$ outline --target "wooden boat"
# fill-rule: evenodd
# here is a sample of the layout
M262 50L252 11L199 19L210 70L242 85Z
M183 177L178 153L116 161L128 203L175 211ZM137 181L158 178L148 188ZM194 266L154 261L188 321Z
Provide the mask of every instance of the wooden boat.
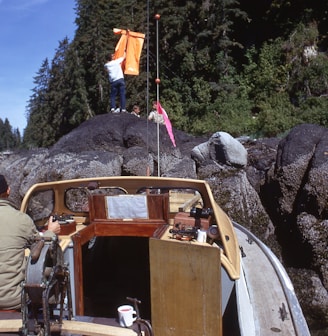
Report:
M21 210L28 213L34 220L37 226L42 227L50 215L59 215L62 231L58 241L42 239L36 242L28 256L27 276L22 288L22 316L8 313L0 313L0 332L49 335L54 332L66 335L146 335L165 336L202 335L206 336L237 335L310 335L308 328L288 275L281 264L269 249L246 229L231 221L215 201L209 186L205 181L174 178L142 177L99 177L40 183L31 187L22 201ZM117 319L117 307L124 304L131 304L136 312L135 322L129 327L121 327Z

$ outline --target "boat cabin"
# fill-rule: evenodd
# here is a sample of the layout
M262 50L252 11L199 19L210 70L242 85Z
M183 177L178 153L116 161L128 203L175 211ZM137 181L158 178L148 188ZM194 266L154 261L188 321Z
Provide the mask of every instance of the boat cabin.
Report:
M229 305L230 295L234 287L234 280L238 278L240 264L238 244L229 219L216 204L206 182L183 179L144 177L105 177L92 180L84 179L37 184L28 191L22 203L21 210L27 212L41 228L50 215L56 215L62 227L62 232L59 238L64 257L70 271L71 286L73 301L73 312L75 316L94 316L108 318L116 318L118 306L128 303L127 297L137 298L141 301L140 315L151 322L155 336L166 335L168 328L172 330L174 335L221 335L223 328L223 316ZM216 233L205 242L197 242L197 230L208 231L212 227Z

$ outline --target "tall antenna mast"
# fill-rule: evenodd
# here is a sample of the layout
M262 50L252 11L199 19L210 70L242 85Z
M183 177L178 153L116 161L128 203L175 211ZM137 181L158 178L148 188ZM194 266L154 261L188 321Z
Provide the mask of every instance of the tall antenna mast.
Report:
M150 24L149 20L150 12L150 0L147 0L147 11L146 9L147 15L147 30L146 34L147 38L146 39L147 47L146 68L147 77L146 78L146 101L147 121L147 156L149 153L149 124L148 120L149 104L149 76L150 72L149 67L149 63L150 63L149 59L150 49L149 51L150 35L150 27L149 29ZM150 169L149 164L147 164L146 173L147 176L151 175L150 174Z
M158 27L158 23L160 18L160 14L156 14L155 16L156 22L156 77L155 81L156 85L156 90L157 104L159 101L159 95L160 97L159 90L160 79L159 76L159 40L158 31L159 31ZM158 161L158 177L160 177L160 155L159 136L159 123L157 123L157 141Z

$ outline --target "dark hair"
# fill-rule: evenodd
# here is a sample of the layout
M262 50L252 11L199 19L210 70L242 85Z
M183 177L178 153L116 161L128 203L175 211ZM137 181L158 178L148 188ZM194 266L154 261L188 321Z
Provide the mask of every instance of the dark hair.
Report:
M2 175L0 175L0 194L2 194L6 192L8 188L8 185L6 180L4 176Z

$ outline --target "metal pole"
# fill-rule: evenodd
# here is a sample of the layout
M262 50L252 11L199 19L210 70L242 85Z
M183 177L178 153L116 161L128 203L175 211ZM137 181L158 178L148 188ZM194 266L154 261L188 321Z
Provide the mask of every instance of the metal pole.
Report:
M158 33L159 29L158 28L158 24L160 17L159 13L155 15L156 23L156 66L157 64L156 78L155 83L156 81L156 92L157 102L159 102L159 86L160 82L159 75L159 40ZM159 123L157 123L157 141L158 161L158 177L160 177L160 155L159 136Z
M147 0L147 37L146 41L147 45L147 51L146 70L147 74L146 85L146 101L147 121L147 155L149 155L149 124L148 120L149 106L149 73L150 75L149 66L149 50L150 36L149 38L150 32L149 26L150 24L149 20L150 10L150 0ZM150 168L148 163L147 165L146 172L146 176L150 176Z

